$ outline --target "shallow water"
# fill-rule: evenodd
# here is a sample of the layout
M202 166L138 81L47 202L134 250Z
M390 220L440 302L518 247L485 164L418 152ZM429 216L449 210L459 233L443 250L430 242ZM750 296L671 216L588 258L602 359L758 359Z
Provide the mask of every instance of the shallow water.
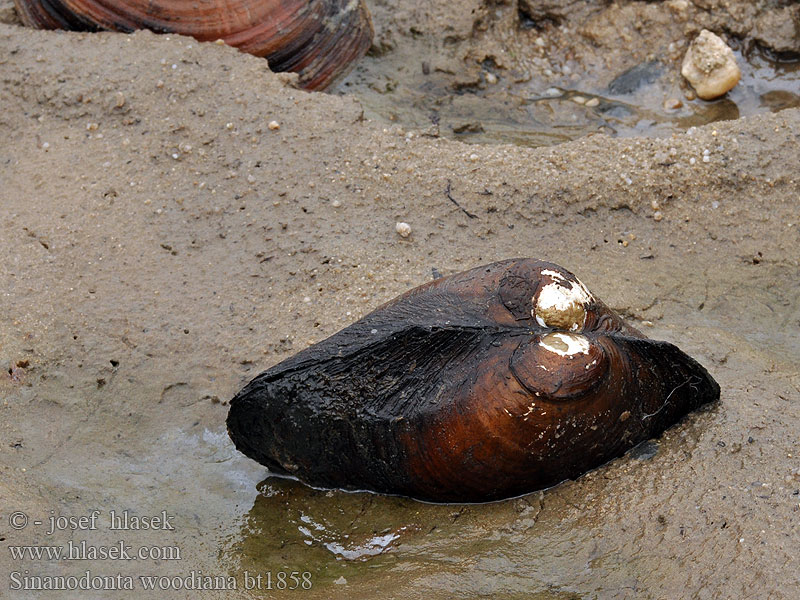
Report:
M800 61L779 61L755 46L748 50L736 49L735 54L743 74L739 84L723 98L711 101L686 98L676 66L650 61L623 71L607 85L602 85L605 74L585 73L577 83L554 85L534 81L516 82L502 70L487 67L473 83L454 92L450 73L409 69L397 71L393 65L374 60L367 75L357 72L339 85L337 91L358 96L368 116L381 121L471 143L509 143L525 146L547 146L598 133L622 137L645 136L666 136L696 126L800 106ZM670 99L679 100L680 108L667 109L664 102ZM487 83L487 77L497 77L497 83ZM383 76L392 83L381 83Z

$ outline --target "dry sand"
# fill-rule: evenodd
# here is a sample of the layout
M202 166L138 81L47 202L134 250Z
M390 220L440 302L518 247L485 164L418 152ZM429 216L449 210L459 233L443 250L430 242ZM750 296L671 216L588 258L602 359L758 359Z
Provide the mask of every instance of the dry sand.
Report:
M301 596L305 598L796 598L799 587L800 447L800 276L800 109L716 124L662 139L591 137L546 149L467 145L368 120L354 97L304 93L291 87L291 77L271 74L265 62L223 47L176 36L46 33L0 24L0 284L3 318L0 322L0 589L9 590L11 573L45 574L224 575L235 579L237 591L171 592L121 592L9 592L11 598L232 598ZM264 469L235 452L225 433L226 401L256 373L346 325L383 302L431 277L514 256L536 256L570 268L600 297L652 337L672 341L703 363L722 386L722 401L606 467L541 493L490 505L438 506L380 496L311 490L292 481L265 479ZM182 561L65 561L14 559L4 547L14 544L116 544L121 539L131 547L179 546ZM245 572L263 575L295 571L312 573L311 591L245 591ZM111 531L109 511L173 516L174 531ZM87 514L102 510L98 529L47 533L48 516ZM14 530L8 517L17 510L29 515L28 527ZM404 240L394 231L397 220L410 223L413 234ZM446 197L448 184L471 218Z

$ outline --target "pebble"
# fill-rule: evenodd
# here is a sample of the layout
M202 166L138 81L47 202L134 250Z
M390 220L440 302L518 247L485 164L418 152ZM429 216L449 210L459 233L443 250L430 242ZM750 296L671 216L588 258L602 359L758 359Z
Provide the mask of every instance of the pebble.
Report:
M493 85L497 83L498 79L496 75L490 72L486 72L486 82L491 85Z
M280 125L277 121L273 120L268 123L268 128L271 130L278 130L280 127Z
M710 31L703 29L698 36L689 46L682 65L681 73L693 87L699 97L706 100L710 100L722 96L734 87L740 81L741 73L731 49L722 39Z
M405 222L397 222L395 226L395 231L402 237L407 239L410 235L412 230L410 225Z
M585 103L585 106L590 107L597 107L600 103L599 99L595 97L596 98L592 98Z
M585 97L581 96L574 96L570 99L577 104L582 105L586 104L587 100Z
M663 215L660 210L659 212L658 210L653 213L653 217L654 221L658 222L662 220L663 216Z
M340 576L338 579L334 580L334 582L332 583L339 585L343 585L347 584L347 581L345 577L344 576Z
M664 101L663 107L667 111L674 111L680 109L684 104L677 98L669 98Z

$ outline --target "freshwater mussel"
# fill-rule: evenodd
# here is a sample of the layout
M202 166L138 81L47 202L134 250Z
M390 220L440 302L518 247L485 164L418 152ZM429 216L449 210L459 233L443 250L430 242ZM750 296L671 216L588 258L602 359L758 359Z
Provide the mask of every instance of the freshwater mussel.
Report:
M291 71L299 73L299 84L306 89L321 90L346 73L369 49L373 33L371 18L363 0L230 0L206 2L191 0L14 0L21 19L28 26L44 29L61 29L77 31L107 31L130 32L140 29L149 29L156 32L189 35L201 41L214 41L219 39L245 52L266 58L272 71Z
M329 338L302 351L257 376L232 401L227 423L230 435L239 450L277 474L292 475L313 486L376 491L434 501L490 501L545 488L598 466L645 440L658 435L689 412L720 397L718 385L701 365L668 342L649 340L591 294L573 274L554 264L532 259L513 259L476 268L414 288Z

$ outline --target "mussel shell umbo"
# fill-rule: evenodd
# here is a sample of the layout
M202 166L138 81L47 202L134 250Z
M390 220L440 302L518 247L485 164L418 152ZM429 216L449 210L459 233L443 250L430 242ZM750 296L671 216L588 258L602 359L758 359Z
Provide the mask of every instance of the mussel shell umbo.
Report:
M483 266L423 285L393 300L329 338L302 351L256 377L232 400L227 425L237 449L279 474L292 475L313 486L371 490L435 501L488 501L534 491L577 476L621 454L638 443L661 433L690 411L719 398L719 387L703 367L670 343L648 339L590 294L574 275L554 264L531 259L514 259Z
M194 0L14 0L21 19L28 26L44 29L61 29L77 31L107 31L130 32L140 29L149 29L156 32L189 35L201 41L221 40L245 52L267 58L271 70L298 72L300 85L306 89L321 90L348 72L356 60L362 57L370 47L373 34L371 18L363 0L225 0L221 2L198 2Z

